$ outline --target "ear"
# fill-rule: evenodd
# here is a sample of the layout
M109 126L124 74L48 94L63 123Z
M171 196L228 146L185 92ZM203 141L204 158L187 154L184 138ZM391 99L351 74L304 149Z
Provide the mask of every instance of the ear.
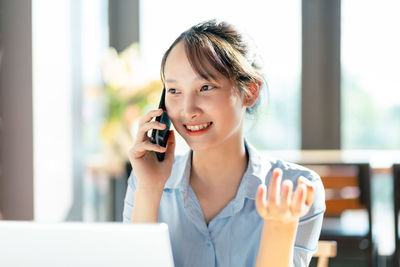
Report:
M243 105L247 107L252 107L256 102L259 96L262 83L259 81L257 82L251 83L248 87L248 88L250 92L244 96L243 101Z

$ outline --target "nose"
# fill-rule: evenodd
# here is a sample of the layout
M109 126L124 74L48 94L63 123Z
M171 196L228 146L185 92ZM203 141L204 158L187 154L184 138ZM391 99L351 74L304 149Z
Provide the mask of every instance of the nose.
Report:
M182 114L185 119L193 119L201 115L202 111L199 105L199 101L198 100L194 94L187 94L185 98L183 104L183 109Z

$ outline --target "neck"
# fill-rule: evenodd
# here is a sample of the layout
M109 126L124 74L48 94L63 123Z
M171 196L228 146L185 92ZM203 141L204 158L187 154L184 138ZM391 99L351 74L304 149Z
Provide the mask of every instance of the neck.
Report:
M240 136L226 140L225 142L211 149L204 151L193 151L191 174L191 183L195 183L211 189L214 188L219 188L228 185L234 185L238 187L245 171L246 171L248 161L244 144L244 140L242 134Z

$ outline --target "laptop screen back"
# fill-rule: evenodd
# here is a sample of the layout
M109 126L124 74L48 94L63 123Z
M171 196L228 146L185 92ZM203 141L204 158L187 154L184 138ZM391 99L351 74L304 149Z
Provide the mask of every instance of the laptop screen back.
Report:
M62 266L158 266L173 267L173 260L167 224L162 223L156 224L133 224L111 223L44 223L28 222L0 221L0 266Z

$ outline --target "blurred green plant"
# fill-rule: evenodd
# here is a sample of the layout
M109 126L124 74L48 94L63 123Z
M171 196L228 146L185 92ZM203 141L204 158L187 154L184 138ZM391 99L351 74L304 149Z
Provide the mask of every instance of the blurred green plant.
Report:
M106 104L106 113L101 133L101 137L105 152L111 157L120 164L124 164L127 159L127 153L134 140L135 134L135 124L140 117L149 109L156 108L162 91L162 85L161 81L150 77L140 57L139 43L134 43L119 53L112 47L109 48L102 61L101 68L104 84Z

